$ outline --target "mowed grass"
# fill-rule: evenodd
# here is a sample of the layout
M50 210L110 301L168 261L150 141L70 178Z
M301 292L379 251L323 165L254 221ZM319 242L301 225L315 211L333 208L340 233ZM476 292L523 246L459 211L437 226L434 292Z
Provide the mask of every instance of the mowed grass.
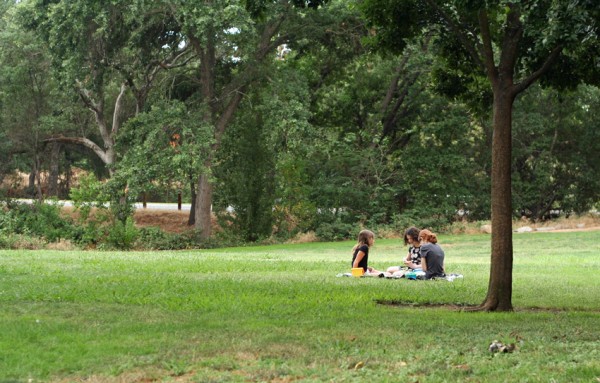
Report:
M486 235L441 236L440 241L446 252L446 271L465 275L454 281L419 281L340 277L335 274L349 271L351 242L317 243L178 252L102 252L0 251L0 382L366 382L574 382L599 382L600 372L600 231L514 234L513 313L472 313L435 305L440 304L465 305L481 303L487 291L490 257L490 237ZM406 249L399 240L377 240L369 258L373 266L381 269L398 264ZM514 353L492 354L487 349L493 340L518 344ZM399 306L378 304L383 301L401 302Z

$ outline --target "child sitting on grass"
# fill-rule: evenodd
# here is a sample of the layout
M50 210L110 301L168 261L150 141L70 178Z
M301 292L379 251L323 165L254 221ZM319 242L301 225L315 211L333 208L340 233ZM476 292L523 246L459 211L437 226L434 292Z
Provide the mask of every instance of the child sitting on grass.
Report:
M387 273L391 273L393 277L402 278L407 271L421 269L421 260L419 236L419 230L415 227L411 227L404 232L404 244L409 246L407 254L403 261L404 265L402 266L392 266L387 269Z
M425 279L444 278L446 277L444 263L445 254L442 248L436 243L438 242L437 235L428 230L420 230L419 237L421 245L421 255L423 270L425 273Z
M368 230L362 230L358 236L358 243L353 247L352 252L353 256L352 261L352 268L363 268L365 277L366 276L386 277L386 273L376 270L373 268L368 266L368 261L369 251L370 247L374 245L374 233Z

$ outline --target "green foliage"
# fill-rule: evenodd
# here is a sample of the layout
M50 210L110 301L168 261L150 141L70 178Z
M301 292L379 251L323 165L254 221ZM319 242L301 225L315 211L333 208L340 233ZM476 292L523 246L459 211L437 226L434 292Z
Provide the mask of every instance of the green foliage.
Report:
M101 182L91 173L83 175L80 179L78 187L71 189L71 197L75 211L79 211L78 221L79 223L75 237L75 241L82 246L94 246L101 242L105 236L104 227L111 219L111 215L108 207L110 202L110 195L107 193L105 185Z
M71 189L70 197L73 202L74 207L79 211L81 221L87 221L93 208L106 210L107 204L110 200L110 196L106 191L104 184L97 179L94 174L89 173L81 176L77 187Z
M9 204L7 208L0 208L0 233L5 234L17 232L19 228L20 224L19 216L14 209L15 205ZM11 209L11 205L13 208Z
M308 92L306 80L283 65L273 68L274 72L270 75L273 80L266 86L249 95L241 105L238 116L225 136L219 155L219 163L214 172L217 183L215 205L222 211L229 207L233 207L234 212L227 217L233 226L247 241L254 241L271 236L275 225L277 231L283 233L288 231L285 214L280 214L283 210L294 209L298 203L303 203L303 196L296 194L299 180L293 178L297 176L288 166L295 167L299 156L306 152L306 140L313 134L308 121L310 115L307 104ZM289 159L295 163L287 163Z
M12 234L19 234L36 237L41 237L50 242L56 242L63 238L71 238L74 231L74 226L70 219L66 218L61 215L61 205L50 203L42 203L36 202L32 204L18 203L9 203L5 209L0 210L0 223L2 226L0 233L5 235Z
M128 217L123 223L121 220L115 220L113 224L107 227L107 234L104 240L105 247L111 249L128 250L132 249L139 235L138 231L134 224L132 217Z
M203 249L215 249L231 247L242 247L250 245L247 241L243 235L243 233L225 228L225 229L217 232L209 238L204 239L200 239L199 233L195 233L195 236L197 243L196 247Z
M514 121L513 172L514 206L518 214L536 220L547 218L551 210L579 213L589 211L600 196L598 191L600 186L599 147L600 137L597 129L589 128L600 123L597 114L592 111L596 109L600 95L597 88L581 86L574 92L561 92L533 87L518 101Z
M347 240L356 237L358 230L355 225L351 224L345 223L338 217L334 222L324 222L318 225L315 231L315 233L319 240L324 241L334 241Z
M85 221L79 220L79 223L74 230L73 239L78 245L84 248L95 248L103 239L105 235L105 231L104 228L106 220L96 216Z
M135 246L136 249L145 250L181 250L195 248L199 247L198 236L193 231L180 234L167 233L156 227L145 227L138 230L139 234Z
M220 212L232 205L235 213L226 217L226 230L205 246L291 237L299 232L316 231L322 239L353 238L352 230L359 226L399 229L416 224L442 230L458 219L480 220L490 218L491 123L488 117L492 91L479 66L430 5L436 3L475 33L480 29L477 11L484 6L489 15L494 50L501 46L509 8L506 2L463 1L427 2L396 0L274 2L270 1L186 2L107 1L91 2L38 1L2 2L0 27L0 178L14 169L47 171L48 136L71 136L75 130L97 141L89 128L95 122L71 90L76 79L92 92L108 121L120 83L129 84L120 118L129 119L116 138L118 157L114 178L105 186L89 176L71 193L83 224L68 230L80 245L102 245L109 230L123 238L134 200L141 192L161 196L162 192L193 194L199 175L208 174L214 182L214 210ZM575 88L580 79L598 84L598 10L594 1L515 3L523 15L524 31L519 47L515 81L541 66L555 44L563 44L563 52L542 83L572 88L573 92L554 93L535 88L515 103L513 159L514 213L540 219L551 209L580 213L599 204L598 114L600 95L594 86ZM197 55L210 54L207 45L215 44L214 78L198 82L200 60L191 54L194 40ZM60 171L72 166L95 168L93 160L80 160L89 153L68 148ZM268 51L262 51L258 41L264 30L278 26ZM4 214L0 232L15 233L20 218ZM177 248L177 237L157 234L156 248ZM230 122L221 126L234 95L244 95ZM373 46L390 48L382 58L366 50ZM179 65L169 65L168 57L181 53ZM276 55L277 44L291 49L287 55ZM214 84L213 94L202 94L202 85ZM38 233L44 223L30 222ZM117 229L110 227L115 219L123 225ZM451 98L435 96L435 90Z
M203 165L210 147L214 141L210 127L201 123L200 112L189 108L181 101L159 101L154 104L149 112L142 113L128 121L119 135L117 149L120 153L124 153L120 159L114 179L110 182L121 185L127 185L130 194L137 195L143 192L151 192L161 186L166 185L180 190L202 172L207 172Z
M228 133L231 139L224 143L220 154L224 160L219 167L217 174L221 180L226 180L226 182L219 182L219 194L222 201L233 208L233 213L228 217L237 230L249 241L256 241L261 237L270 236L272 229L272 212L275 199L274 186L275 179L274 168L275 153L268 137L268 131L263 128L263 116L258 113L254 112L257 117L253 118L249 115L241 115L243 125L233 126Z
M29 250L36 250L43 249L48 243L43 239L32 235L24 234L4 233L0 232L0 249Z
M76 240L82 245L92 245L107 242L109 247L113 247L121 249L130 249L135 241L135 229L132 218L134 211L134 198L126 191L124 186L117 183L120 178L116 177L109 182L102 183L92 174L82 176L78 187L72 189L71 195L76 211L79 211L79 220L80 226Z
M481 33L479 12L484 10L489 22L490 37L494 47L502 47L508 13L516 12L522 17L523 35L519 43L515 73L519 76L525 76L538 70L546 60L553 49L560 46L563 52L542 81L556 86L574 88L581 80L597 84L597 70L592 70L598 50L598 8L590 1L571 3L567 2L523 3L488 2L456 0L443 2L434 7L426 2L399 0L368 0L361 2L360 8L375 32L369 39L380 49L396 51L404 48L406 39L427 31L438 35L436 50L446 67L437 67L437 78L445 80L443 89L456 93L456 88L471 94L468 98L476 102L476 94L483 91L482 83L476 78L485 76L482 66L476 66L460 39L473 43L463 31L447 26L448 16L460 15L460 20L452 20L453 24L473 33ZM454 81L457 86L454 90L448 85ZM477 51L478 56L483 59L483 51ZM485 92L485 98L489 100L489 93ZM464 34L459 38L458 33Z

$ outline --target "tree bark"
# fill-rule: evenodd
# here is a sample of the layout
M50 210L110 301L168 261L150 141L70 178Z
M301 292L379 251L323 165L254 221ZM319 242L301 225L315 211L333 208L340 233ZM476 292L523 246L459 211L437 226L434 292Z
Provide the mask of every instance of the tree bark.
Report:
M38 201L42 202L44 197L43 194L41 176L41 162L38 154L37 153L34 155L33 168L33 174L34 186ZM30 180L31 182L31 177Z
M198 182L196 199L195 210L195 228L200 231L200 238L205 239L209 238L212 233L212 200L213 186L209 179L209 175L203 173L199 178ZM210 167L206 168L210 170Z
M492 212L492 249L489 284L487 296L481 306L482 309L490 311L512 311L512 279L513 257L512 234L512 204L511 181L511 164L512 142L511 136L513 95L508 87L495 87L494 92L493 119L492 164L492 190L491 194Z
M190 178L190 184L191 200L191 204L190 213L188 219L188 225L191 226L195 225L196 216L195 212L196 200L197 197L195 181L191 175Z
M59 197L58 181L59 177L59 164L60 160L61 144L57 142L54 142L51 147L50 164L50 168L48 182L48 196L55 197Z

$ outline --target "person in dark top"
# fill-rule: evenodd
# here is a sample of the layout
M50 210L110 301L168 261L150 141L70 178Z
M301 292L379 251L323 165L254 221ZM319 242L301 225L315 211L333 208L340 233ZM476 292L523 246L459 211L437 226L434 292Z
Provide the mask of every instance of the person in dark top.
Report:
M419 232L419 238L421 245L421 263L423 270L425 273L425 279L431 279L439 277L445 277L444 259L445 255L443 250L437 243L437 235L426 229Z
M385 273L374 269L368 266L368 261L369 251L370 247L374 245L374 233L368 230L362 230L358 236L358 243L353 247L352 252L353 256L352 261L352 268L362 268L366 276L373 276L384 277Z

